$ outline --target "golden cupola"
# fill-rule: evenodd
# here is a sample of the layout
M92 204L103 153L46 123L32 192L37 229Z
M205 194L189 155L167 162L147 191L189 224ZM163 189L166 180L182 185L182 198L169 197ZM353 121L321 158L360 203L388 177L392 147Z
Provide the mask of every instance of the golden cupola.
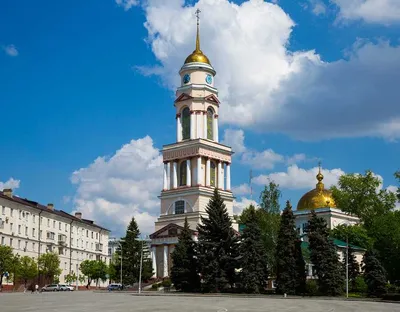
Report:
M197 26L196 43L196 47L194 51L187 57L184 63L186 64L191 63L203 63L207 64L211 66L211 64L207 56L201 51L200 46L199 24L199 16L200 10L196 10L197 22Z
M315 189L312 190L303 195L299 201L297 206L297 210L311 210L321 208L336 208L335 202L332 196L332 192L326 189L325 189L324 185L322 181L324 177L321 172L321 166L319 166L319 171L316 177L318 182Z

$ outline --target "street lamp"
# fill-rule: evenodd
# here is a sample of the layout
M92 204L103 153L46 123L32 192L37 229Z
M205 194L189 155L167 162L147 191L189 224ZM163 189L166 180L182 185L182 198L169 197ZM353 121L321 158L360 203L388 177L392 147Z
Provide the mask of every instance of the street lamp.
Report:
M120 270L120 283L122 287L122 280L123 264L123 255L122 244L118 241L116 239L113 241L119 245L121 252Z
M139 278L139 285L138 292L140 295L141 291L141 286L142 274L142 270L143 254L143 240L142 238L141 251L140 265Z

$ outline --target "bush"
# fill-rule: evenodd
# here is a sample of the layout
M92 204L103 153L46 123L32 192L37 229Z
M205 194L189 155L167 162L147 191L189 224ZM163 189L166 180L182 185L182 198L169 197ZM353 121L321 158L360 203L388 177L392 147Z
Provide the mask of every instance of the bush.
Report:
M162 286L165 287L171 287L172 283L170 279L165 279L164 281L163 279Z
M306 283L306 293L311 296L319 295L318 294L318 286L316 280L307 280Z
M387 284L386 287L388 293L392 294L396 293L400 293L400 287L394 284Z
M352 290L355 292L364 294L367 293L368 287L363 277L361 276L357 276L355 280L355 289Z
M157 283L153 284L152 284L151 288L154 290L157 290L159 288L159 284Z

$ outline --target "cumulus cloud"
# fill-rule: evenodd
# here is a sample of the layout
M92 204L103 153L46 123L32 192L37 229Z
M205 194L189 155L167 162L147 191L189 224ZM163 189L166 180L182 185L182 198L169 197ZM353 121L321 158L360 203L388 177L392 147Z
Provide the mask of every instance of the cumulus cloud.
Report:
M14 190L19 188L20 186L20 180L16 180L13 178L11 178L5 182L1 182L0 180L0 190L8 189L10 188Z
M238 154L240 154L246 151L246 148L244 142L245 137L244 132L242 129L235 130L233 129L226 129L224 132L224 137L221 143L231 147L234 152Z
M72 183L77 185L77 191L74 200L75 210L82 212L84 217L92 219L113 231L115 233L122 234L133 216L136 220L142 233L149 234L154 230L154 222L159 213L159 202L157 198L162 186L162 157L158 149L154 147L152 139L147 136L137 140L133 140L119 149L110 157L99 157L91 164L74 172L71 177Z
M396 23L400 23L400 1L396 0L330 0L334 3L339 7L339 18L343 20L362 20L369 23L378 23L388 25Z
M123 7L126 11L139 4L139 0L115 0L116 4L119 6Z
M236 215L240 215L243 210L251 205L253 205L256 207L258 206L257 202L248 198L244 197L240 197L240 200L234 200L233 205L233 213Z
M310 7L311 7L311 11L316 15L323 15L326 13L327 9L327 7L322 0L308 0Z
M241 184L242 185L232 187L232 191L235 196L240 195L247 195L251 193L251 189L249 185L250 184L245 183Z
M11 45L7 45L2 47L4 52L8 55L12 57L15 57L19 55L19 51L17 49L14 45L10 44Z
M148 0L144 6L148 36L147 41L160 64L155 67L140 67L142 73L160 75L165 85L173 90L179 85L179 78L176 72L182 65L185 58L194 49L195 27L194 10L198 7L202 9L201 32L201 46L217 70L216 85L219 89L221 102L220 113L221 122L243 128L255 129L259 132L281 132L301 140L315 140L329 138L372 136L393 139L400 137L400 108L396 82L400 80L400 47L384 42L356 42L345 59L327 63L314 51L288 51L291 33L295 23L277 4L258 0L245 1L239 5L225 0L199 0L193 7L181 0L162 1Z
M278 184L279 184L281 188L292 189L310 189L314 188L317 182L316 177L319 169L318 167L314 167L310 169L305 169L299 168L296 164L288 167L286 172L279 172L271 173L267 175L260 175L253 178L253 183L260 185L264 185L269 183L269 181L273 181ZM324 183L326 188L330 187L337 184L339 177L345 173L344 171L338 168L339 169L322 169L322 173L324 176L323 184Z

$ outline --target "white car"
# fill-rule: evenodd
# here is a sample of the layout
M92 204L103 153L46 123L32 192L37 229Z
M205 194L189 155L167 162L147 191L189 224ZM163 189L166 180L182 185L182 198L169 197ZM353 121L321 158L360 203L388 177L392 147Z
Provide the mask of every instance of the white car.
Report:
M75 289L75 287L70 285L60 284L59 286L61 291L74 291Z

